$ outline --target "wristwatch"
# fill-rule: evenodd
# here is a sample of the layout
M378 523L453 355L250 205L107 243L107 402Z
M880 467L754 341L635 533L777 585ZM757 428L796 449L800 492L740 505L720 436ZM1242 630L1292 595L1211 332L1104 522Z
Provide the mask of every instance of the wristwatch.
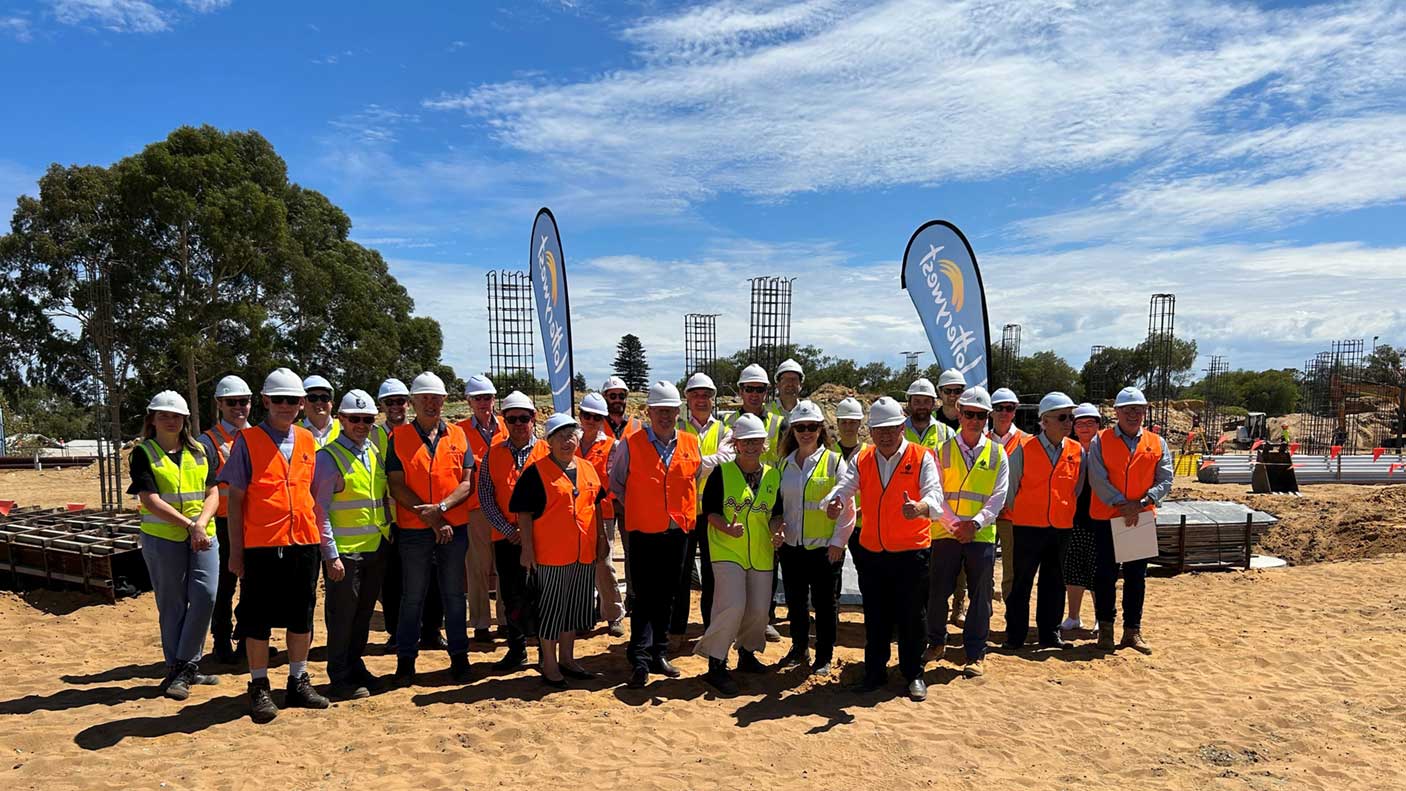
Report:
M449 508L444 500L437 504L438 509L441 514L446 513Z

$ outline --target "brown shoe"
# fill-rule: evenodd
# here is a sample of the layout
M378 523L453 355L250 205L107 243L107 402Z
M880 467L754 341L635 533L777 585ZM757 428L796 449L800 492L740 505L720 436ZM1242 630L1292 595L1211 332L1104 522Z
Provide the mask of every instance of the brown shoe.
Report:
M984 661L981 659L975 659L973 660L968 660L964 667L962 673L968 678L976 678L984 675Z
M1114 624L1110 621L1100 621L1098 634L1097 649L1104 651L1111 651L1115 650L1115 645L1113 636Z
M1139 629L1132 629L1130 630L1125 630L1119 645L1122 647L1129 647L1143 654L1148 655L1153 653L1152 649L1143 638Z

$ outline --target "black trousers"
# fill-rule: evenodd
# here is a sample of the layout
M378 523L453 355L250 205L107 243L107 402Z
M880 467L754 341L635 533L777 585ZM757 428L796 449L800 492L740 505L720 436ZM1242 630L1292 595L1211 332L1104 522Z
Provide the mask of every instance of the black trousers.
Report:
M1098 621L1112 623L1116 617L1116 589L1119 575L1123 576L1123 623L1126 630L1140 629L1145 597L1147 559L1121 563L1116 562L1109 520L1091 520L1094 529L1096 556L1095 586L1093 590L1096 616Z
M218 542L219 566L218 583L211 624L212 635L217 644L222 640L226 645L232 640L242 640L242 635L238 634L234 626L234 607L233 602L239 579L229 569L229 559L230 547L228 521L227 517L216 517L216 534Z
M898 552L871 552L860 547L866 572L860 575L861 592L865 602L864 619L866 636L865 655L865 675L868 680L881 681L887 677L887 665L891 652L890 643L897 629L899 667L905 679L911 681L921 676L923 652L926 646L926 610L929 588L929 549Z
M327 631L327 673L332 682L350 682L367 671L363 659L368 640L370 623L383 577L387 553L378 551L341 555L344 572L343 580L335 581L325 576L325 601L324 614ZM389 545L383 541L381 547Z
M497 580L497 593L502 603L505 616L508 647L514 651L526 651L526 634L521 624L526 588L526 571L521 564L521 546L506 540L493 541L493 547Z
M695 529L687 536L683 565L670 622L669 634L682 635L686 633L691 609L692 574L695 557L701 560L699 565L701 586L700 604L701 620L705 631L709 622L714 586L707 532L708 525L705 517L701 515L697 518Z
M627 563L635 591L635 603L630 615L631 631L626 657L633 667L647 669L651 663L665 657L668 645L668 632L684 558L688 535L681 530L669 530L661 533L633 532L630 536Z
M403 582L402 567L399 553L396 547L383 542L381 550L387 553L380 594L385 632L394 638L398 624ZM431 574L422 612L422 639L433 640L439 636L444 617L443 608L436 574ZM398 536L399 529L397 525L391 524L391 534L393 538Z
M843 559L838 563L830 563L827 548L807 548L798 546L782 545L778 551L788 612L789 630L794 650L808 650L811 623L810 606L815 608L816 658L821 662L832 659L838 626L838 595Z
M1062 568L1062 557L1070 531L1051 527L1036 527L1013 525L1014 578L1010 595L1005 601L1006 643L1007 647L1020 647L1025 642L1029 626L1030 597L1038 574L1039 579L1036 612L1037 638L1042 645L1059 641L1059 626L1063 616L1066 597Z

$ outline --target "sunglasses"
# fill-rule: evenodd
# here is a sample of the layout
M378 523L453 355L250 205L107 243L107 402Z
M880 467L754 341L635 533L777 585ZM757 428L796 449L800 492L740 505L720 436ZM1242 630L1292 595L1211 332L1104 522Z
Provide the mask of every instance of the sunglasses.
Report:
M387 397L381 401L382 405L389 407L399 407L404 406L408 403L408 399L403 397Z
M1049 417L1057 422L1063 423L1072 420L1072 415L1065 413L1057 415L1050 415L1046 416Z
M373 424L375 421L375 416L367 415L339 415L340 418L347 421L352 424Z
M517 415L513 416L504 417L505 424L523 424L532 422L533 418L531 415Z
M606 400L613 401L625 401L627 398L627 394L623 393L614 392L605 395Z
M251 405L251 398L225 398L220 400L223 405L231 407L243 407Z
M792 427L793 431L800 433L812 433L820 431L820 424L816 423L805 423L803 424L793 424Z
M1017 410L1017 406L1013 404L1000 404L992 408L996 412L1014 412Z
M333 397L329 394L308 394L305 399L310 403L330 403Z
M272 404L288 406L293 405L298 405L302 402L302 397L277 395L279 396L267 396Z
M479 402L492 401L496 397L492 394L480 394L469 397L471 401Z
M584 422L599 422L604 420L604 417L596 414L582 411L580 420Z
M962 418L967 420L986 419L988 414L984 411L968 410L962 410L961 413Z
M959 395L966 389L961 387L947 387L939 389L942 394L952 395L954 394Z
M751 393L755 394L767 392L768 388L767 386L758 385L754 386L751 385L741 386L741 391L745 393Z

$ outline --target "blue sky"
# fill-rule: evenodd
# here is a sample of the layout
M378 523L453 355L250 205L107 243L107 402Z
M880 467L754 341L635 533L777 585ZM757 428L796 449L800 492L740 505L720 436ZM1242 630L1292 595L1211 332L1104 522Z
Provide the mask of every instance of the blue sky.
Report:
M1024 350L1054 349L1079 367L1092 344L1133 345L1145 335L1149 294L1176 293L1178 333L1239 367L1295 367L1337 338L1406 342L1406 6L1400 3L1096 2L942 2L917 0L745 2L277 3L242 0L58 0L0 4L0 66L12 115L0 129L0 201L28 191L48 163L109 163L187 123L261 131L278 148L296 182L323 191L353 217L355 239L381 251L424 313L445 326L447 360L462 374L486 368L484 270L526 267L529 228L537 206L551 205L561 226L571 287L577 368L598 383L623 332L640 334L658 375L682 375L682 313L717 312L722 353L747 345L748 276L782 274L797 277L792 339L847 356L901 363L901 351L927 345L898 277L899 260L910 233L926 219L948 218L966 231L982 265L993 332L1009 321L1023 324Z

